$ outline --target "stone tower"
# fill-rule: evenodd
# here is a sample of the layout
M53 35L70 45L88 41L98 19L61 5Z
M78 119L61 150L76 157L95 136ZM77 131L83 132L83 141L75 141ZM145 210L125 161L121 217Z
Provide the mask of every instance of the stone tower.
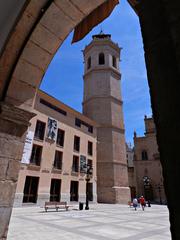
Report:
M99 124L98 131L97 154L97 190L98 202L107 203L127 203L130 199L130 192L128 182L125 140L124 132L124 125L122 107L122 102L120 84L121 75L119 70L120 48L111 39L111 35L101 33L93 36L93 39L89 45L85 47L83 52L84 56L84 88L83 111L85 115L94 120Z

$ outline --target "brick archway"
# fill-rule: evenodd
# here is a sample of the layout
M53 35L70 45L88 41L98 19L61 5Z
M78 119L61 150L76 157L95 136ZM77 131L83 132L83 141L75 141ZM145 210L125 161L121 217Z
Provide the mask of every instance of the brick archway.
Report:
M33 116L31 109L36 91L49 63L59 47L66 37L75 26L91 12L107 0L68 0L41 0L37 1L33 0L26 0L20 12L14 22L12 30L9 34L7 43L2 52L0 60L1 75L0 80L0 161L0 220L1 224L0 229L0 239L6 239L6 235L12 207L15 189L18 175L19 163L22 153L25 132L28 126L29 121ZM172 239L180 239L180 207L177 203L177 195L176 191L179 187L180 182L179 177L180 168L179 159L179 137L180 133L179 116L180 103L179 99L180 59L180 39L179 30L180 8L178 0L171 1L158 0L142 0L140 1L131 1L137 3L136 11L138 12L143 36L146 63L151 96L151 100L154 118L157 129L157 139L159 147L165 182L165 186L170 214Z
M31 111L35 95L48 66L56 52L64 40L77 24L106 0L83 0L83 2L78 0L71 1L61 0L26 0L15 20L13 29L9 34L8 40L1 55L0 62L0 122L0 201L0 239L6 239L9 221L10 219L19 170L24 142L25 134L29 121L34 115Z
M79 1L62 1L58 0L54 1L53 0L49 1L42 0L40 1L30 1L27 5L16 26L15 30L9 40L0 61L0 66L3 66L1 77L2 82L0 90L0 95L6 102L27 110L31 108L36 91L47 68L57 50L64 40L77 24L91 12L106 0L91 1L85 0L83 2Z

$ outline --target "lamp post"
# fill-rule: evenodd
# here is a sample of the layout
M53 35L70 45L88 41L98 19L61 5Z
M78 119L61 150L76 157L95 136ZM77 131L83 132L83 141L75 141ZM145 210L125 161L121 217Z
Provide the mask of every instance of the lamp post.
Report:
M150 187L150 178L148 176L144 176L143 179L144 188L145 200L147 197L148 202L150 199L149 193Z
M150 185L150 178L148 176L145 176L143 177L144 187L145 185L148 186Z
M91 166L88 164L87 163L86 170L86 176L85 181L86 179L86 203L85 210L89 210L89 182L91 178L92 174L92 170L93 170Z

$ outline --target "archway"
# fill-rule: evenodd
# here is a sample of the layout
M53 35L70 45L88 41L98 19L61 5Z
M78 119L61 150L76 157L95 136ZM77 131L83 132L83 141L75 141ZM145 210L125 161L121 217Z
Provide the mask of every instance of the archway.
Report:
M41 1L25 1L20 13L13 23L13 29L9 35L8 40L2 52L0 61L1 71L1 78L0 93L1 101L0 106L1 110L0 121L0 136L1 178L1 196L2 196L0 212L1 212L1 238L5 239L8 224L11 211L19 166L19 161L22 154L24 135L29 121L33 116L31 109L36 90L48 65L56 51L71 30L83 19L87 16L102 3L106 2L105 0L87 1L89 0L79 1L80 0L63 1L54 0L49 1L43 0ZM179 47L180 40L179 33L179 21L180 9L178 1L154 1L143 0L141 1L133 1L139 16L143 36L146 61L153 113L157 129L157 137L163 169L167 199L170 212L171 230L173 239L180 239L180 233L179 229L180 219L180 206L177 205L175 189L178 189L179 183L179 155L178 148L179 142L178 135L180 132L178 113L179 107L179 78L180 74ZM168 143L171 138L171 144Z

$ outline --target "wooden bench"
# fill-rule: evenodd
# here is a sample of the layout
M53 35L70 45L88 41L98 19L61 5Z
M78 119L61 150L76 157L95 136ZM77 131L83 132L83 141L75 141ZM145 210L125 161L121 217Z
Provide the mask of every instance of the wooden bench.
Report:
M57 202L51 201L53 202L45 202L45 205L44 206L46 213L48 209L56 209L57 212L59 209L66 209L66 211L68 211L69 205L67 205L67 202Z

